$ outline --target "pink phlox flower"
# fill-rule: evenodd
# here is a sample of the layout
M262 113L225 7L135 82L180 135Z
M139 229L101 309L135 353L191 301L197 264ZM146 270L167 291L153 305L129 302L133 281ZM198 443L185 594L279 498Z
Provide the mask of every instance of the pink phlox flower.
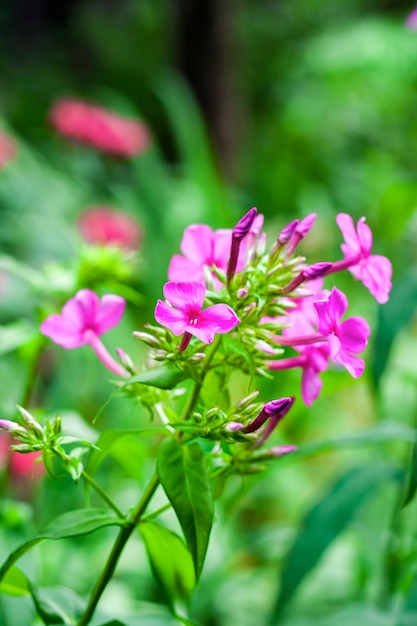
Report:
M168 277L170 281L197 281L205 285L204 267L210 268L214 266L226 272L230 253L232 237L232 229L221 229L214 231L207 225L199 224L194 224L185 229L180 247L182 255L173 255L168 270ZM245 247L242 245L237 264L237 271L241 271L244 266L244 253ZM216 289L222 288L220 282L213 274L213 281Z
M417 29L417 6L416 6L407 17L405 23L408 28L413 29Z
M169 328L174 335L178 336L184 333L189 333L205 343L211 343L215 335L226 333L233 329L240 322L235 313L227 304L215 304L202 310L206 291L205 286L195 280L186 282L169 282L164 285L163 293L167 302L158 300L155 310L155 319L163 326Z
M143 153L148 147L150 143L150 133L148 128L142 123L134 119L126 118L93 104L79 100L65 98L57 101L52 107L49 114L49 118L53 126L60 134L108 153L121 157L130 158Z
M82 237L87 243L95 245L112 246L125 250L134 250L139 247L142 235L142 232L139 224L132 216L113 208L97 206L87 208L79 217L77 221L77 226Z
M297 347L301 354L300 365L302 369L301 391L302 399L307 406L311 406L312 402L317 399L322 389L323 383L318 374L327 370L330 353L330 349L328 345L324 344L314 344Z
M348 302L346 296L340 291L335 286L327 300L315 302L315 306L319 319L318 330L322 335L327 337L330 350L330 356L333 361L344 366L353 377L357 378L363 373L364 367L364 361L355 355L363 351L367 344L370 332L370 329L365 319L357 316L349 318L340 323L342 317L346 311L348 306Z
M125 308L125 300L119 296L111 294L107 294L99 298L92 290L84 289L77 293L75 297L69 300L64 306L61 314L52 314L41 324L41 332L63 347L69 349L75 348L89 343L91 333L100 336L118 324L122 318Z
M324 299L331 293L327 290L323 289L323 279L319 278L308 282L306 285L306 292L311 294L304 297L291 299L291 302L296 304L295 308L289 310L287 314L283 319L287 325L283 330L283 335L290 337L309 335L317 332L318 324L318 316L314 304L316 301Z
M17 146L15 141L11 137L0 131L0 170L8 163L14 159L16 155L17 151Z
M392 286L391 280L392 274L392 266L390 261L384 256L371 254L372 244L372 231L366 223L364 216L358 220L356 231L352 217L347 214L341 213L336 216L336 221L343 234L345 241L341 246L346 262L351 262L347 267L351 273L365 285L378 302L382 304L388 301L389 296L389 292Z
M294 349L300 353L300 357L296 357L295 360L302 369L301 390L302 399L307 406L311 406L311 403L319 396L323 383L318 374L327 370L330 353L330 349L327 343L319 343L294 346ZM287 320L288 326L283 329L283 335L288 337L309 336L316 333L319 320L317 312L314 305L320 295L325 296L325 292L319 292L313 296L297 299L298 307L288 315Z
M61 314L53 314L43 321L40 329L42 333L50 338L57 344L67 349L71 349L88 344L92 347L98 357L109 370L119 376L127 376L124 368L113 359L100 340L99 337L118 324L123 316L126 304L124 299L117 295L107 294L100 298L93 292L84 288L65 304Z

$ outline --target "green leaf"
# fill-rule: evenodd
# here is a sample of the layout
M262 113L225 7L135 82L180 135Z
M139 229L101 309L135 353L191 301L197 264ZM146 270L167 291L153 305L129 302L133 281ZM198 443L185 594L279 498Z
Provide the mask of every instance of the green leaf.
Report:
M158 474L165 492L175 511L182 528L189 549L192 555L197 579L200 575L207 549L214 514L211 490L203 452L197 442L182 446L175 438L169 438L164 441L159 450L157 465Z
M139 527L155 577L162 587L173 610L181 614L187 614L186 608L189 602L191 594L195 586L195 575L192 557L180 537L160 525L150 522L143 522Z
M386 442L399 441L407 441L412 443L416 442L417 434L416 430L402 423L387 420L349 436L338 438L337 437L310 442L299 446L294 454L290 455L284 462L288 462L297 461L300 457L304 458L319 453L358 446L363 446Z
M158 434L167 434L167 429L163 426L144 429L134 429L130 430L122 429L114 429L108 430L101 435L96 443L97 450L93 450L90 454L85 468L87 473L93 476L106 457L112 454L114 448L125 438L150 436Z
M410 321L417 308L417 271L411 270L400 280L395 283L391 292L390 299L384 306L379 308L379 321L373 344L374 348L372 357L371 364L375 386L378 387L382 375L386 366L392 344L396 336Z
M40 533L30 540L22 544L11 553L0 569L0 581L2 581L7 572L16 561L34 546L44 540L49 539L55 540L65 538L87 534L108 526L122 525L123 521L114 514L105 509L81 509L62 514L47 526L44 531Z
M70 589L63 587L55 586L57 587L50 587L40 588L36 590L32 588L32 596L37 612L47 626L58 624L64 624L67 626L74 626L76 620L80 618L85 608L86 604L84 600Z
M371 465L351 469L339 479L316 505L308 512L301 529L286 557L281 575L281 586L270 623L274 624L278 621L282 611L293 596L301 583L307 575L314 567L331 544L346 527L354 515L382 482L393 479L400 480L403 473L396 467L388 465Z
M174 388L181 382L191 377L190 375L174 363L170 363L146 371L136 375L127 380L122 387L135 383L156 387L162 389L169 390Z
M22 596L30 594L30 585L28 580L24 573L18 568L14 566L7 572L0 584L0 593L15 596Z

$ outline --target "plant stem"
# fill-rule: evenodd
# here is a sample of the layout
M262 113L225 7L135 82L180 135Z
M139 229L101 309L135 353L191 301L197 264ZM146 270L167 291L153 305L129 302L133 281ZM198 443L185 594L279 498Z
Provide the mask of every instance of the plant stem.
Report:
M112 549L104 569L93 590L86 608L83 614L79 620L76 626L87 626L91 619L102 595L112 577L121 554L132 533L141 519L159 484L159 476L155 473L152 477L143 494L137 506L127 520L126 525L121 528Z
M126 520L126 524L121 528L111 551L106 564L91 594L89 601L85 610L78 622L76 626L87 626L91 619L103 593L113 575L119 559L124 548L134 530L143 517L147 507L159 485L159 478L157 473L155 472L145 490L138 504L134 510ZM216 351L220 344L221 337L216 337L211 347L208 351L200 372L200 379L196 381L191 394L184 408L181 419L185 421L189 418L193 411L198 400L204 380ZM107 503L114 509L114 503L107 502L107 497L98 485L95 486L91 483L94 488L98 487L98 493L106 498Z
M183 412L181 417L181 421L186 421L190 416L197 402L207 373L214 355L220 344L221 337L217 335L206 355L200 373L200 377L198 381L196 381L191 394L188 399L188 401L184 407Z
M83 470L81 474L84 479L96 492L116 514L119 518L124 519L126 517L113 501L111 499L101 488L95 481L92 477Z

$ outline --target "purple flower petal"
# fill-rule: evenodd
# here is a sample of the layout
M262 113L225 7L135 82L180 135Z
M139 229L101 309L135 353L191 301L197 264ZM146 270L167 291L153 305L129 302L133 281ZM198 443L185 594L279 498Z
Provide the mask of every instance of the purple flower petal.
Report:
M201 224L193 224L187 228L184 232L180 247L185 257L202 265L211 263L213 248L213 231L209 226Z
M343 345L344 349L351 353L358 353L363 351L367 346L370 330L369 326L365 319L358 317L351 317L340 324L338 331L338 335L341 343Z
M163 290L164 296L169 303L191 316L196 316L200 311L204 303L206 289L202 284L196 281L189 281L187 282L169 282L165 284Z
M326 335L332 332L347 309L348 303L346 296L341 291L334 287L327 300L323 301L318 301L313 304L317 312L319 318L318 329L321 334Z
M174 308L161 300L158 300L154 314L157 321L163 326L169 328L174 335L178 336L187 330L189 323L189 317L184 312Z
M86 339L87 331L99 336L117 324L123 315L125 304L123 299L115 295L106 295L100 300L94 292L84 289L79 292L63 306L61 314L54 314L48 317L41 325L41 332L52 339L56 343L68 349L75 348L90 342Z
M99 303L95 321L96 330L98 335L103 334L118 324L121 320L125 311L126 303L122 297L111 294L107 294L102 297Z
M203 265L197 262L180 255L174 255L171 259L168 269L168 277L170 281L175 281L194 280L205 284L204 276Z
M348 354L345 350L340 350L338 354L333 358L334 362L344 366L351 376L355 378L359 378L362 374L364 370L365 366L364 361L360 358L354 355Z
M198 326L203 327L214 328L216 333L221 334L227 333L240 323L240 321L233 310L227 304L216 304L207 308L200 313L198 322Z
M52 314L41 324L40 329L41 333L51 339L55 343L67 349L72 349L78 347L87 343L83 336L82 328L76 326L73 320L60 314Z

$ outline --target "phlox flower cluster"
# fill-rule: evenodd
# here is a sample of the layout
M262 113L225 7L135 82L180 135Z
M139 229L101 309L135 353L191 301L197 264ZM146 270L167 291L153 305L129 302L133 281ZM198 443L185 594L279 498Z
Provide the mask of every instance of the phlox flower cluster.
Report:
M201 387L209 369L220 370L226 373L238 369L250 375L269 376L273 373L293 368L301 369L301 397L308 406L318 397L323 385L320 375L332 364L344 367L355 379L362 375L365 365L360 355L366 347L371 333L366 319L356 316L347 317L348 299L334 284L330 291L323 285L326 277L346 269L367 288L380 304L387 301L391 285L391 263L384 257L372 254L372 233L362 217L355 226L350 216L341 213L335 218L345 240L341 246L345 258L334 262L327 261L308 265L304 256L298 253L299 246L314 225L316 214L310 214L300 221L295 220L283 228L267 251L266 236L262 231L263 218L254 207L231 229L213 230L205 224L193 224L185 230L180 246L182 254L173 256L168 269L168 281L163 288L164 300L157 300L154 317L160 326L147 325L146 332L138 331L133 334L150 347L150 365L155 368L155 361L176 364L176 371L194 372L193 377ZM120 322L126 303L118 295L106 294L100 298L92 291L83 289L67 302L60 313L54 313L42 323L41 332L66 349L89 345L112 374L125 379L138 371L126 353L118 349L119 364L109 353L99 338ZM252 453L262 445L294 403L295 395L270 401L265 404L244 400L226 413L222 407L211 407L192 427L198 436L251 443ZM278 447L268 450L271 457L291 452L293 447ZM227 342L223 344L222 335L228 335Z

